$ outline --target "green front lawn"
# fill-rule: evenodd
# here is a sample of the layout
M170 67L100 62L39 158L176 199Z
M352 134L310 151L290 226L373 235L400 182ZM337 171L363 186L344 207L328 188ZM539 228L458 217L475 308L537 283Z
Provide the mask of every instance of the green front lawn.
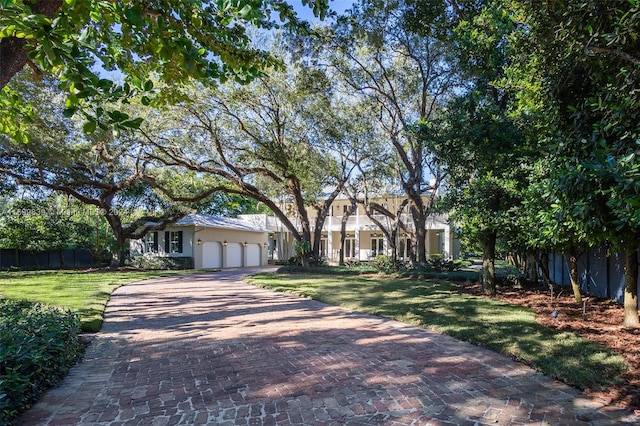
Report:
M79 315L81 320L81 327L83 331L94 332L100 329L106 304L112 292L118 287L125 284L152 278L194 272L192 271L91 271L87 272L75 271L42 271L20 272L0 272L0 298L37 302L69 309Z
M628 368L622 356L614 353L603 347L571 333L554 331L536 322L534 311L521 306L509 304L486 298L457 294L454 283L438 280L427 280L417 281L405 278L396 278L369 276L291 275L271 273L264 273L247 278L252 283L262 287L308 297L328 303L429 328L475 344L489 348L530 365L545 374L580 388L602 389L619 382L621 374Z

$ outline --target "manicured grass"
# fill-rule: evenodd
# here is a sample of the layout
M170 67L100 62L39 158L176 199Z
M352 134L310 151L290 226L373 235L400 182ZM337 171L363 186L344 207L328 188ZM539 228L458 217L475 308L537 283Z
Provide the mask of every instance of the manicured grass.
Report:
M397 278L365 276L293 275L265 273L248 278L249 282L265 288L294 294L436 330L463 340L495 350L530 365L545 374L582 389L602 389L619 382L621 374L628 368L622 356L572 333L555 331L537 323L533 311L522 306L509 304L486 298L458 294L453 283L439 280L425 280L417 281L406 278Z
M118 287L124 284L157 277L188 273L194 271L166 271L161 271L42 271L20 272L0 272L0 298L37 302L69 309L79 315L81 320L81 327L83 331L94 332L100 329L106 304L112 292Z

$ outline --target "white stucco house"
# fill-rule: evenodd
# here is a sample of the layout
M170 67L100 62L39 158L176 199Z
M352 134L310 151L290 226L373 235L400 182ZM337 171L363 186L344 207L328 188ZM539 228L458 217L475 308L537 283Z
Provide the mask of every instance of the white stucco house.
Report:
M132 240L130 244L130 256L149 256L192 257L195 269L246 267L266 265L268 260L267 252L269 231L261 228L251 221L225 217L192 213L184 217L161 231L150 231L144 238L137 240Z
M192 213L161 231L149 232L145 238L131 241L131 256L156 256L189 257L193 259L193 266L197 269L260 266L287 260L294 255L295 239L291 231L285 227L281 220L272 215L262 214L241 215L237 218L231 218ZM348 216L345 228L344 259L355 261L372 261L379 255L389 255L391 250L380 228L365 212L363 206L358 205L355 211ZM457 258L459 254L459 243L449 219L442 215L430 215L426 223L425 244L429 256L437 255L446 258ZM338 198L332 203L329 213L322 226L319 256L333 264L339 260L342 215L349 211L350 201L344 198ZM403 232L398 232L396 244L398 258L408 260L411 243L410 236ZM394 195L376 200L379 204L395 212L404 197ZM388 218L377 214L375 220L389 230L391 226ZM408 229L413 226L409 213L400 216ZM290 222L300 231L300 219L291 215ZM307 212L310 218L314 218L315 212L310 206ZM283 211L294 211L284 204Z

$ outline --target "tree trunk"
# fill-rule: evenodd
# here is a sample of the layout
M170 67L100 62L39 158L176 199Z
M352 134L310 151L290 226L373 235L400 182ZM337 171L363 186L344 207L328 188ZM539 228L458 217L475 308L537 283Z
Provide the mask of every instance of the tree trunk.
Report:
M538 258L539 266L542 272L543 278L545 285L549 288L552 299L553 299L553 286L554 284L550 277L549 264L549 254L545 251L540 251Z
M415 243L416 251L416 261L418 265L425 265L427 262L426 237L426 231L425 227L420 229L416 229L415 237L416 241Z
M527 281L533 285L537 285L539 279L537 266L536 257L534 253L529 251L526 255L525 266L526 277Z
M125 247L126 239L121 235L117 235L116 237L118 248L118 267L124 267L125 265L126 251L126 245Z
M626 250L625 273L624 309L624 318L623 325L627 327L636 327L640 326L640 322L638 312L638 297L637 293L638 273L638 254L637 250L631 249Z
M486 231L483 236L483 259L482 278L483 290L485 294L494 295L496 294L495 263L495 251L497 232L495 231Z
M16 73L20 72L27 62L29 52L24 49L26 42L25 38L7 37L0 40L0 58L2 58L2 65L0 68L0 88L3 88L12 78ZM42 14L49 18L53 17L63 4L63 0L42 0L40 1L28 2L33 14Z
M340 238L339 259L339 264L340 266L344 265L344 246L346 238L346 222L343 221L341 224Z
M578 305L582 305L582 299L580 291L579 281L578 266L578 255L574 249L569 252L570 270L570 276L571 284L575 299Z

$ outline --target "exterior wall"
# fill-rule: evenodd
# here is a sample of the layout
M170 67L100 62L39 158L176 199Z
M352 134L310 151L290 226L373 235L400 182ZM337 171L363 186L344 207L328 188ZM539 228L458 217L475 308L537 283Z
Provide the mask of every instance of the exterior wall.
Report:
M266 265L268 260L266 243L267 237L267 233L253 232L229 229L207 228L195 228L194 237L196 242L194 248L194 265L196 269L202 269L205 262L203 258L203 248L204 244L198 245L197 240L208 243L214 242L221 245L222 257L221 263L223 268L234 267ZM249 252L254 253L257 247L259 250L259 259L258 263L251 261L254 256L248 256Z
M372 198L371 201L383 206L393 213L397 211L398 207L406 197L399 195L393 195L385 197ZM328 215L337 218L341 218L343 215L345 207L348 211L352 203L347 199L338 197L332 204ZM294 216L296 211L295 206L291 203L284 203L283 207L288 216ZM353 214L353 216L366 216L362 205L356 205L357 210ZM307 207L306 210L308 217L313 218L317 217L315 209L311 207ZM422 198L426 205L429 203L429 196L425 195Z
M391 249L382 231L365 215L350 217L346 227L346 240L352 240L344 243L349 253L345 253L345 260L358 260L363 261L374 260L377 255L391 255ZM441 255L446 258L457 256L455 241L450 225L441 216L431 217L427 224L427 232L425 238L425 243L428 255ZM334 217L327 218L324 225L322 235L325 258L330 261L339 261L341 218ZM382 240L383 250L373 250L372 243L373 238ZM399 257L409 259L408 247L403 253L399 253ZM407 239L406 235L399 233L399 239ZM276 238L277 233L275 231L271 238ZM351 248L352 244L355 248L355 254Z
M183 257L193 257L195 269L223 267L221 268L266 265L268 261L267 250L267 233L229 229L211 228L187 226L174 226L158 232L157 253L151 254L158 256ZM168 253L165 248L166 241L164 232L182 231L182 253ZM131 241L131 255L136 256L147 254L144 240ZM205 255L210 257L205 260ZM215 255L215 259L209 258Z
M353 239L347 244L355 246L354 256L345 256L345 259L358 260L372 260L379 254L391 254L390 248L381 230L365 213L362 205L358 205L356 212L349 216L345 228L348 239ZM269 230L268 255L269 260L286 260L293 256L295 241L291 233L277 218L265 215L241 215L242 218ZM446 217L439 215L432 215L427 220L426 226L427 230L425 242L428 255L438 254L446 258L456 258L459 253L459 244ZM326 258L331 261L339 261L340 230L344 208L350 208L350 201L341 197L332 202L332 207L323 225L322 237L323 241L321 247ZM372 200L395 213L400 203L407 197L397 196L389 196ZM284 211L289 211L291 215L290 219L300 231L299 221L294 215L294 205L284 203ZM377 250L374 255L371 238L375 235L383 239L383 251ZM376 215L376 219L389 229L392 225L386 216ZM310 207L306 210L312 222L316 211ZM403 221L411 227L412 221L408 214L403 216ZM428 203L428 195L422 198Z

